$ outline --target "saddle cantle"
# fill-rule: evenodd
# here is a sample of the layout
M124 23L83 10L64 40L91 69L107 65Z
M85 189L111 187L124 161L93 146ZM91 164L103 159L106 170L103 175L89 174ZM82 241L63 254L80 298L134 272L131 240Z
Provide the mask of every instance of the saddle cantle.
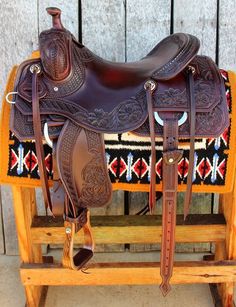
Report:
M190 138L189 166L184 210L185 218L188 213L191 196L191 187L194 162L194 137L218 137L229 124L228 113L223 82L218 69L213 61L205 56L198 56L199 40L192 35L181 33L171 35L163 40L145 57L138 62L128 63L116 63L105 60L97 56L76 40L70 32L63 27L60 17L61 11L56 8L47 8L48 13L52 16L53 26L50 30L44 31L39 36L40 59L24 61L18 68L14 91L17 95L11 111L11 129L20 140L35 139L40 173L46 206L50 208L54 215L64 214L66 238L63 255L63 264L74 269L80 268L92 257L94 245L89 222L88 207L107 205L111 199L112 189L106 166L104 148L103 133L122 133L127 131L151 138L151 158L149 203L151 213L155 205L156 160L155 137L159 136L163 137L163 227L161 261L162 291L165 296L171 288L169 284L173 267L177 185L177 169L182 153L178 148L178 138ZM53 149L54 186L50 194L44 161L43 142L43 133ZM74 234L83 227L85 238L85 245L73 258L73 242Z

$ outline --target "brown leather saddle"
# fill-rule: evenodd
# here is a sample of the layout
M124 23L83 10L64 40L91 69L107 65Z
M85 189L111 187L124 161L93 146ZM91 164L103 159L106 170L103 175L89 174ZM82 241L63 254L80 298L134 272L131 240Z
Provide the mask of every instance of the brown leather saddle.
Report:
M105 160L103 134L130 132L151 138L151 154L149 206L152 214L156 199L155 189L156 175L156 160L155 137L163 137L163 220L161 260L162 291L165 296L170 289L169 281L172 274L174 254L177 184L177 166L183 152L178 148L178 138L186 138L190 140L189 166L184 210L185 218L188 213L194 164L194 137L218 137L229 124L228 112L223 81L216 65L209 57L196 55L199 48L199 40L192 35L181 33L171 35L163 40L145 57L138 62L130 63L115 63L107 61L97 56L76 40L70 32L63 27L60 17L61 11L56 8L47 8L48 13L52 16L53 26L50 30L43 31L39 37L40 58L26 61L19 66L15 84L15 99L11 113L11 129L20 140L35 139L40 174L46 206L56 215L64 214L66 238L63 255L63 264L74 269L80 269L93 256L93 241L89 222L88 207L104 206L110 202L112 191ZM50 193L44 160L43 141L44 137L53 148L54 185ZM73 241L75 233L81 229L85 232L85 246L73 257Z

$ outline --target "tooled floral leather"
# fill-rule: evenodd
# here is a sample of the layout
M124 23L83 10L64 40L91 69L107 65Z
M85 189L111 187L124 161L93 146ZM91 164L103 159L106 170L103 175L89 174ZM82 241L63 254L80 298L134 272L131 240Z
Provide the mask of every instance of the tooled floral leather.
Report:
M109 178L105 160L105 155L104 142L102 136L99 134L86 129L85 128L85 132L88 146L88 151L92 156L92 158L88 164L83 168L81 176L83 180L83 184L80 195L81 200L83 204L87 206L98 207L103 206L111 201L111 189L112 191L110 180Z
M72 203L78 208L84 207L97 207L106 205L111 199L111 184L106 166L105 157L104 141L100 134L82 128L74 124L70 121L67 121L64 126L59 137L57 147L57 163L61 178ZM76 152L76 158L82 166L85 159L87 161L81 171L81 179L75 180L76 176L80 173L76 167L74 167L74 161L73 156L75 150ZM84 149L77 152L75 147ZM85 136L80 137L83 130Z
M217 68L211 59L207 57L203 56L196 56L192 61L190 65L194 67L196 70L194 77L194 92L196 107L199 112L203 111L208 111L213 108L220 103L221 95L221 90L220 88L222 81ZM177 111L186 111L186 108L189 107L188 102L189 104L188 98L187 91L186 87L180 87L182 82L174 83L175 87L171 87L163 91L159 90L154 97L154 105L159 111L163 110L167 110L171 107Z
M223 82L218 69L210 58L203 56L196 56L190 64L194 66L196 70L196 74L194 76L194 95L196 107L196 128L195 135L201 137L216 137L220 135L225 128L229 125L229 121L227 113L227 107L225 93L222 83ZM176 117L180 118L185 110L187 113L189 109L188 105L189 101L187 93L187 88L178 88L179 84L177 82L175 88L172 87L162 92L157 90L156 94L154 96L154 107L155 111L158 111L161 118L165 118L165 112L176 112ZM179 127L179 137L189 137L189 115L187 121ZM150 134L148 120L144 124L134 131L135 134L148 136ZM163 127L156 122L155 129L156 136L163 136Z
M196 131L195 135L199 137L215 137L219 136L222 132L222 127L228 127L228 119L225 115L225 106L222 99L222 102L212 110L209 112L200 112L196 114ZM183 124L184 125L179 126L179 136L185 138L189 138L189 119ZM142 136L148 136L149 130L148 120L143 125L136 130L133 131L134 134ZM156 123L155 128L155 132L156 136L163 136L163 127ZM176 114L176 118L180 119L183 113L177 112ZM158 114L163 114L163 119L165 116L165 112L161 112Z

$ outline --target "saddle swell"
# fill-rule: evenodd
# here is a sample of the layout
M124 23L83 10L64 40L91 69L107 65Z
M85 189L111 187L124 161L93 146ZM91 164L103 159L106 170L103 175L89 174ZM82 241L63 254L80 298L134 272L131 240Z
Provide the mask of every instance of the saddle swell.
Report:
M49 127L49 136L52 140L54 160L54 184L52 194L52 211L56 214L64 214L66 238L64 249L64 265L77 270L92 256L93 244L87 207L104 206L111 201L112 189L106 166L103 133L117 133L130 132L140 135L150 137L151 143L150 192L149 197L150 212L152 212L156 201L155 189L156 175L155 167L156 161L155 137L163 137L163 225L161 261L162 291L165 296L170 290L169 284L173 269L177 184L177 176L178 162L182 156L182 151L178 147L178 138L190 138L189 168L184 209L185 217L188 213L192 188L192 175L194 164L194 137L218 137L229 124L228 110L223 82L218 69L210 58L197 55L200 43L198 39L190 34L178 33L169 36L163 40L145 57L138 62L128 63L113 63L97 56L84 46L75 40L71 33L63 27L60 18L61 10L49 7L48 11L54 21L52 29L44 31L39 35L40 58L23 62L19 67L15 83L16 101L11 110L11 129L20 140L35 139L40 168L40 174L45 192L45 198L50 198L46 177L42 150L43 128L45 124ZM89 249L82 249L78 255L72 260L73 242L74 234L82 228L87 235ZM45 201L50 204L50 199Z

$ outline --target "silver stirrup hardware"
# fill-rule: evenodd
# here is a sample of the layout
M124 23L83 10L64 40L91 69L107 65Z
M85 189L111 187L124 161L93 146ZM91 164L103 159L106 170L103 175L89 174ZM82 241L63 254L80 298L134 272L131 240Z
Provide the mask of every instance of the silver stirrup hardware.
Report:
M48 125L46 122L44 125L44 135L46 143L52 148L53 147L53 143L50 138L49 136Z
M178 126L182 126L180 125L184 124L188 117L187 112L184 112L182 116L178 121ZM162 127L164 124L164 122L160 117L158 113L159 112L154 112L154 117L158 124L160 124Z
M5 97L6 101L10 104L15 104L16 102L17 101L13 101L9 99L9 96L13 95L17 95L19 93L17 92L9 92Z

